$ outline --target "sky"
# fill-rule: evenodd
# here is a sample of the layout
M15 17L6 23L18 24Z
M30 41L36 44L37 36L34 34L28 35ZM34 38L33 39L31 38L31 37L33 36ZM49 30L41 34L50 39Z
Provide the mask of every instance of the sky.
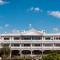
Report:
M38 30L43 30L49 32L58 32L59 34L60 30L60 0L0 0L0 33L9 32L17 32L26 30L30 28L30 27L34 28Z

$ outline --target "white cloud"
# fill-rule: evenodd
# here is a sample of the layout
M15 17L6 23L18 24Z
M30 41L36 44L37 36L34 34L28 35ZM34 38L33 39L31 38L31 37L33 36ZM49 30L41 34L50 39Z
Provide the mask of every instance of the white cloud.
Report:
M0 25L0 29L3 29L2 25L1 27Z
M59 30L60 29L56 27L52 29L54 30L52 31L58 32Z
M37 11L40 11L40 8L37 7L33 10Z
M60 18L60 11L48 11L48 14L55 17Z
M0 5L4 5L9 3L9 2L2 0L0 0Z
M28 11L37 12L43 12L41 11L43 10L38 7L32 7L28 9Z
M11 31L14 33L20 33L20 30L14 29Z
M33 11L34 9L34 7L32 7L28 10Z
M5 24L4 28L5 27L9 27L9 24Z

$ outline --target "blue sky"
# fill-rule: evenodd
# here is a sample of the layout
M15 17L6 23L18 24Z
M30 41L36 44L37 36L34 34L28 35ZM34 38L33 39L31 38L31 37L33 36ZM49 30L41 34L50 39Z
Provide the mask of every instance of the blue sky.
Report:
M48 32L60 32L60 0L0 0L0 32L6 32L17 31L21 30L19 31L26 29L30 28L29 27L30 24L33 28L35 28L39 30L46 30Z

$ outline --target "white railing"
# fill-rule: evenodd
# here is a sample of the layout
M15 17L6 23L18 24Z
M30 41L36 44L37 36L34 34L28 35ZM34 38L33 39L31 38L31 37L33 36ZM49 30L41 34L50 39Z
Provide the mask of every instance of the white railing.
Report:
M32 50L42 50L42 46L38 47L31 47Z
M55 41L51 40L42 40L42 43L53 43Z
M20 40L21 43L38 43L42 42L42 40Z
M10 43L20 43L20 40L10 40Z
M56 43L60 43L60 40L53 40L55 44Z
M44 46L42 47L43 46L37 47L32 47L34 46L30 47L32 46L28 47L20 46L11 46L11 49L14 50L60 50L60 47L52 46Z
M9 47L12 49L10 50L20 50L20 47L14 46Z
M2 40L1 43L10 43L10 40Z
M42 50L53 50L53 46L49 47L51 46L48 47L44 46L43 45Z
M54 46L54 50L60 50L60 47Z
M20 49L23 50L31 50L31 47L22 47L21 45Z

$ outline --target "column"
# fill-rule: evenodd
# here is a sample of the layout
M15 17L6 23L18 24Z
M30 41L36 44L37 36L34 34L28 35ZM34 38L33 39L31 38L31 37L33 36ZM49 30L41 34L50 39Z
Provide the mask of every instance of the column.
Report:
M20 49L20 57L21 55L21 42L19 47L20 47L19 51Z
M43 48L43 42L45 39L44 35L42 38L42 43L41 41L42 45L42 60L43 60L43 50L44 46Z
M10 47L9 45L10 49L10 60L11 60L11 54L12 56L11 51L11 43L12 37L10 37Z
M52 40L53 44L53 51L54 49L54 35L53 38L53 42Z

